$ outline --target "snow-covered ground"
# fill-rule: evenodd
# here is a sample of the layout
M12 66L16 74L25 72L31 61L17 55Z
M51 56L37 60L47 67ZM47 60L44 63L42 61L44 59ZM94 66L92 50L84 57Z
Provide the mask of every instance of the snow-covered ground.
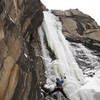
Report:
M44 20L42 24L39 28L38 30L40 37L42 50L43 56L42 56L44 63L46 67L45 70L45 74L47 78L46 82L46 86L51 89L53 89L55 85L56 77L61 77L64 79L64 83L63 87L66 94L70 100L99 100L100 84L100 72L98 71L92 78L84 76L82 71L79 67L79 66L74 57L75 57L75 53L72 49L71 45L70 44L65 38L62 33L62 26L60 20L59 22L59 18L54 15L50 12L45 11L44 14ZM45 36L48 44L48 45L51 49L54 54L55 54L56 58L55 60L52 59L49 54L49 51L46 45L45 40ZM85 50L83 50L86 55L87 51ZM93 61L91 60L93 59L89 58L90 61ZM62 98L57 99L60 100L62 100ZM66 79L63 78L66 77Z

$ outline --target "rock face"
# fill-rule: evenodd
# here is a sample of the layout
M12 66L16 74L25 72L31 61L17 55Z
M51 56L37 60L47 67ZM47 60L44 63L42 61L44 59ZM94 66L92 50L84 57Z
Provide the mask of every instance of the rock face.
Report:
M84 43L85 45L89 45L89 47L94 48L94 46L98 49L100 50L100 28L99 26L94 19L90 17L90 16L83 13L77 9L72 9L64 11L56 10L52 10L52 14L53 13L57 16L59 17L62 22L62 30L66 38L71 41L80 42Z
M40 81L45 82L45 79L42 72L44 67L40 56L41 56L40 48L39 39L37 32L37 29L40 24L41 26L41 23L43 19L42 8L41 4L39 0L0 0L0 100L40 100L40 92L39 85Z
M69 33L77 35L83 35L87 33L88 31L88 33L93 31L95 29L99 28L99 27L95 21L94 19L78 10L79 9L72 9L64 11L61 11L57 10L59 11L54 10L52 11L55 15L59 16L62 22L63 26L63 32L67 32L66 31Z

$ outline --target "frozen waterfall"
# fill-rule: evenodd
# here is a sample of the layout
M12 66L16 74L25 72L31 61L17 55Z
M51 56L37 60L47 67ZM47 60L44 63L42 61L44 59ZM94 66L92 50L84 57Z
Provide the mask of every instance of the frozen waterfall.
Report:
M93 84L93 87L96 83L97 86L100 86L99 84L100 82L99 78L95 77L96 78L91 79L91 81L87 82L85 81L86 79L83 74L82 70L79 67L79 66L76 61L72 53L71 46L70 48L70 43L66 40L62 33L62 25L60 21L59 22L59 18L54 15L50 12L45 11L44 14L44 19L42 24L39 28L38 31L40 36L42 51L43 56L42 56L44 63L46 67L45 70L46 70L45 72L47 79L47 83L46 83L49 88L53 88L55 85L55 81L56 77L61 77L64 79L64 83L63 87L66 94L70 100L99 100L98 97L98 95L95 95L96 92L94 88L96 88L96 85L95 87L91 88L87 88L88 86ZM46 45L46 41L47 39L47 43L50 48L55 55L56 58L54 59L51 58L49 54L49 51ZM62 98L57 99L60 100L62 100ZM66 78L65 80L64 78L65 76ZM92 81L94 82L91 82Z

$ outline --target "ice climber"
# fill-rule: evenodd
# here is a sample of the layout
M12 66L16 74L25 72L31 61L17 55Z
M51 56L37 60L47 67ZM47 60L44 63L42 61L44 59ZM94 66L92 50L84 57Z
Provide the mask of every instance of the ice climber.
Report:
M62 86L64 82L64 80L62 79L56 78L56 86L53 91L50 91L49 94L50 95L56 92L61 92L66 99L67 100L68 100L68 99L64 91Z
M62 86L64 82L64 80L59 78L56 78L56 85L55 88L51 92L50 89L45 88L43 85L42 88L46 92L44 93L44 97L45 97L49 95L50 96L54 95L54 93L56 93L56 92L61 92L66 99L66 100L70 100L67 97L63 89L63 86ZM47 95L47 94L49 94Z

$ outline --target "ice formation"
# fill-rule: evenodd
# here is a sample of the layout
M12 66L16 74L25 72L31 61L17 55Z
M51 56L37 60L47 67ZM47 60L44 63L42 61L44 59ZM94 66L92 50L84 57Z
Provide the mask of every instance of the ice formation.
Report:
M99 100L99 95L96 95L96 93L100 92L100 79L99 74L95 75L94 78L90 79L91 78L87 78L87 82L83 74L82 70L80 69L72 53L69 42L66 40L62 33L62 25L60 21L59 22L59 18L54 15L49 11L45 11L44 14L44 19L42 24L39 28L38 31L40 36L42 51L43 56L42 56L44 63L46 67L45 70L46 70L45 74L46 72L47 81L47 85L49 88L53 88L55 85L55 78L57 77L61 77L64 79L64 83L63 87L66 94L70 100ZM45 39L44 40L45 36L48 44L48 45L51 49L55 55L56 57L56 59L54 60L51 58L50 57L49 52L46 46ZM60 97L59 100L62 100ZM66 78L65 80L64 78L65 76Z

